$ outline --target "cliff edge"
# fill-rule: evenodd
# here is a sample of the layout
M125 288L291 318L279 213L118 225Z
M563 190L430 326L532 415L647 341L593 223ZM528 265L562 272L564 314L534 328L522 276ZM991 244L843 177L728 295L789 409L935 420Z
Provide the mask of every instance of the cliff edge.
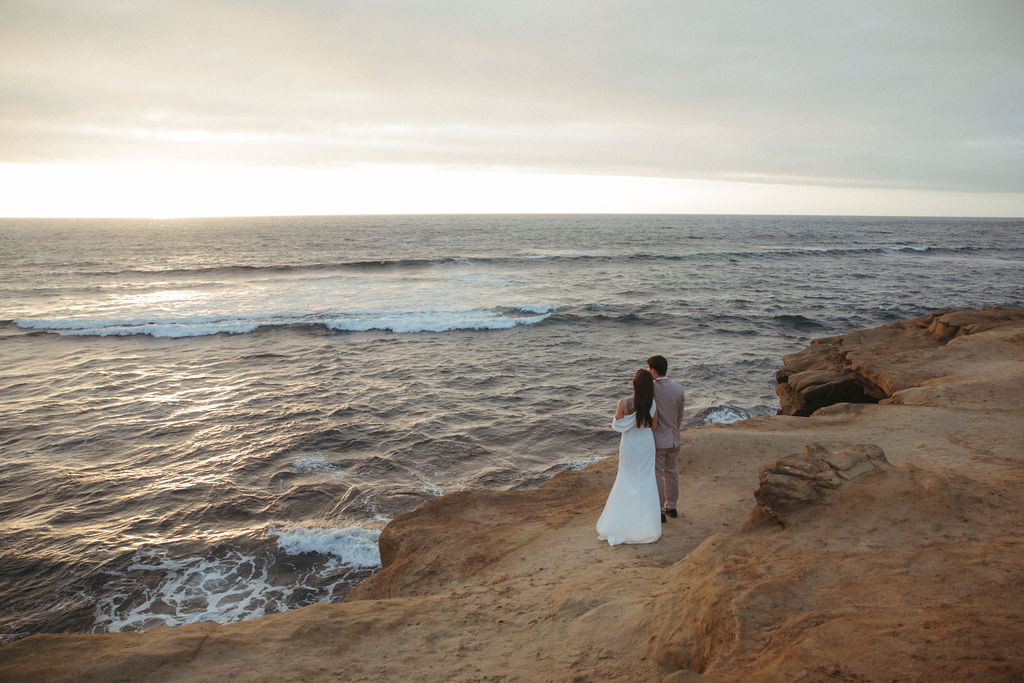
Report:
M1024 309L998 308L975 311L948 311L817 342L786 359L779 377L783 414L686 431L681 452L680 518L668 521L657 544L611 548L597 540L593 528L616 471L613 456L579 472L563 472L535 491L469 491L442 496L391 522L380 537L384 568L338 604L324 604L225 626L208 622L135 634L43 634L0 647L0 680L484 680L615 680L716 681L849 680L1021 680L1024 668L1024 433Z

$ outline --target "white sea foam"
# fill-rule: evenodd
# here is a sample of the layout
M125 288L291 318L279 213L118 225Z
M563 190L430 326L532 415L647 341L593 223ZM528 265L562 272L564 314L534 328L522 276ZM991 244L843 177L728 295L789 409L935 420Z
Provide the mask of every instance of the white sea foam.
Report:
M554 258L582 258L594 256L593 252L566 250L546 250L524 255L526 259L536 260Z
M335 465L331 464L323 455L315 454L297 458L293 463L293 467L296 472L304 474L308 473L327 472L340 472L339 468Z
M741 409L730 406L716 406L705 411L702 422L705 424L729 424L749 418L751 414Z
M269 533L277 537L278 546L287 553L295 555L305 553L314 552L337 557L349 566L363 568L380 567L381 561L377 542L381 531L352 527L340 529L291 526L286 526L279 529L271 527Z
M556 308L530 299L536 280L524 275L489 270L471 262L455 260L436 268L346 272L275 272L269 278L265 272L244 270L229 277L170 280L158 287L146 281L147 290L140 294L138 282L126 280L121 287L78 298L72 310L60 305L43 305L28 315L14 315L16 325L24 329L46 331L61 335L187 337L224 333L245 334L262 327L308 325L348 331L387 330L398 333L437 332L466 329L503 329L540 322Z
M315 553L325 556L306 576L293 577L283 584L275 575L273 555L250 555L236 550L209 556L173 558L163 549L149 547L138 549L131 565L105 586L94 610L94 631L140 631L159 626L179 625L208 620L224 623L242 621L309 603L310 594L320 595L322 599L330 599L339 585L347 583L350 572L371 570L381 565L377 545L379 531L353 527L338 529L289 526L278 529L270 527L267 534L277 537L277 547L287 555Z
M245 620L266 615L266 604L275 598L281 603L300 586L275 586L271 584L267 563L258 563L255 558L236 552L217 558L196 557L171 559L164 551L156 549L140 549L136 554L135 560L116 586L108 586L96 604L94 630L117 632L146 630L157 626L178 625L208 620L224 623ZM147 586L133 577L155 575L161 578L155 586Z
M540 304L519 304L509 308L512 310L522 311L539 315L545 314L549 315L557 309L557 307Z
M551 315L549 306L545 312L535 315L506 316L492 310L444 311L426 311L387 313L339 318L327 321L327 328L342 331L358 331L383 330L399 333L434 332L444 332L458 330L496 330L509 329L521 325L532 325L547 319ZM526 311L520 305L518 309Z
M438 497L443 495L446 493L445 489L438 485L424 480L421 492L432 497Z
M189 337L210 335L220 333L242 334L251 332L263 325L274 324L266 320L240 319L227 319L217 316L198 316L193 318L155 319L115 319L95 318L43 319L17 319L13 321L19 328L37 330L55 333L64 336L121 336L146 335L154 337Z
M602 455L578 460L571 462L567 465L567 469L572 470L580 470L601 460L609 456L606 454Z
M458 330L499 330L538 323L549 318L555 307L528 304L490 309L410 311L334 314L290 316L286 314L254 317L199 316L188 318L127 318L121 319L80 317L63 319L15 319L14 323L20 328L50 332L65 336L117 336L148 335L154 337L188 337L212 335L220 333L243 334L252 332L259 328L289 325L323 325L330 329L341 331L385 330L397 333L442 332Z

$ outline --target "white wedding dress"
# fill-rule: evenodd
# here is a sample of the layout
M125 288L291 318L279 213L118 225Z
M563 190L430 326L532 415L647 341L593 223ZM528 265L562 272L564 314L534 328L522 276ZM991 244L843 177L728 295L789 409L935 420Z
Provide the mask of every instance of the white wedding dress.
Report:
M652 429L645 427L637 427L636 416L635 411L612 421L612 428L621 433L618 468L616 478L596 527L599 540L607 540L611 546L626 543L649 543L659 540L661 533L661 509L655 474L655 443ZM655 414L656 406L652 401L651 416Z

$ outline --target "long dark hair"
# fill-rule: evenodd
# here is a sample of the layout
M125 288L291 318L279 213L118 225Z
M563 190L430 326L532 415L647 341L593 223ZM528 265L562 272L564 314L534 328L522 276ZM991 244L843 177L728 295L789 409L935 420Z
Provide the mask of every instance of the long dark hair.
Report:
M654 400L654 382L653 377L647 369L639 369L633 376L633 405L636 416L637 427L653 427L653 421L650 410Z

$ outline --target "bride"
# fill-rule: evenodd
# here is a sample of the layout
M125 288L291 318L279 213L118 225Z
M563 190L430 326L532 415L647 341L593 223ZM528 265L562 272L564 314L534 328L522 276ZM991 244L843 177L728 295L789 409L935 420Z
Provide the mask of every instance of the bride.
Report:
M653 377L647 369L640 369L633 376L633 397L619 400L612 428L621 433L617 476L596 526L598 537L613 546L624 543L649 543L658 540L661 534L661 509L655 475L655 446L653 432L658 423L654 392Z

